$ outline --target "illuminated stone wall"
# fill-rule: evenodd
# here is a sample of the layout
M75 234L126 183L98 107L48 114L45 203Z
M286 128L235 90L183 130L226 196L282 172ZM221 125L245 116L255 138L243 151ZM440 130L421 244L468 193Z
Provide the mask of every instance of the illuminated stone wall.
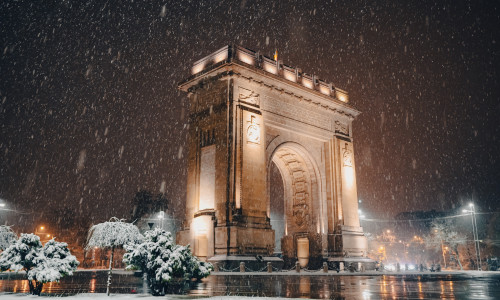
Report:
M200 185L199 206L198 210L214 209L215 207L215 145L209 145L201 148L200 162Z

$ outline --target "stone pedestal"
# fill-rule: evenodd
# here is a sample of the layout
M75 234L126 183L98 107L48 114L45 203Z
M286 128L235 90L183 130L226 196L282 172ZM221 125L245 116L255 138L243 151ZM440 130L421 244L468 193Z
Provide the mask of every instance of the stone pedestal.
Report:
M225 227L215 227L215 255L228 255L232 256L237 255L256 255L267 256L272 255L274 247L274 231L269 228L257 228L233 226Z

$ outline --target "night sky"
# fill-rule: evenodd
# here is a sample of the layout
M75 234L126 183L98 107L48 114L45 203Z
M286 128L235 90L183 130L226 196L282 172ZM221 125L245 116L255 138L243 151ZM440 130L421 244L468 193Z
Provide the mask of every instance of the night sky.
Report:
M473 199L482 211L496 211L500 205L500 100L499 83L500 3L495 1L310 1L288 3L284 1L60 1L1 1L0 11L0 197L19 212L0 213L1 222L17 223L64 205L97 222L114 216L128 217L133 196L139 188L156 192L164 191L172 203L170 209L180 213L185 196L187 97L177 90L177 83L186 77L193 62L230 43L261 51L271 57L276 48L282 61L331 82L350 93L350 103L363 113L354 121L354 143L360 205L367 216L375 218L392 218L397 212L433 209L447 211L458 208Z

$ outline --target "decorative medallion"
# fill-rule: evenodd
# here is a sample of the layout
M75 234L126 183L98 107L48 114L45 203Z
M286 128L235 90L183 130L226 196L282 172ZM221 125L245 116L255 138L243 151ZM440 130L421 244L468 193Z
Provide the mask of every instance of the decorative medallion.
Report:
M310 218L307 205L295 205L293 211L293 218L296 225L300 228L302 228L309 224Z
M348 144L346 142L345 147L343 153L343 165L346 166L352 167L353 166L352 157L352 150L351 152L348 148Z
M259 144L260 142L260 128L258 124L257 124L255 120L255 116L251 116L251 120L249 125L247 129L247 138L248 142L256 143Z

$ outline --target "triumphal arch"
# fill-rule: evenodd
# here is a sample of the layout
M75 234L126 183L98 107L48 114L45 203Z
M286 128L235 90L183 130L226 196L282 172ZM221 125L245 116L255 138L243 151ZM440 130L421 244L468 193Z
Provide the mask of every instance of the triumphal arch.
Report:
M194 63L189 77L179 84L179 88L188 93L190 110L189 121L187 196L185 218L182 229L176 237L180 244L191 244L195 254L203 259L229 263L243 261L298 261L304 266L329 261L363 260L366 256L367 243L359 221L352 128L352 122L360 112L348 104L348 94L330 83L254 51L238 46L227 46ZM273 182L270 177L272 167L278 169L282 182L282 205L276 205L271 193Z

